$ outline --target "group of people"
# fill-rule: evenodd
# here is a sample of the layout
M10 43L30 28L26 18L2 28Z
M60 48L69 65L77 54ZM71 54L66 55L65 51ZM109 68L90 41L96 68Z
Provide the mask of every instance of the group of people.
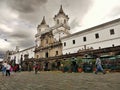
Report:
M96 59L95 66L96 64L96 69L95 74L96 74L100 71L102 71L103 74L107 74L106 73L103 68L102 65L101 59L98 57ZM40 69L40 65L38 63L34 63L34 70L36 75L37 73ZM77 65L74 61L72 64L72 68L71 68L73 72L78 72L76 71L77 69Z
M17 64L12 65L9 61L3 61L1 65L0 66L0 71L2 71L2 75L5 76L10 76L11 74L11 72L21 72L21 65Z
M2 64L2 75L5 76L10 76L11 65L7 62L5 60Z
M13 71L13 70L16 71L17 70L16 67L17 69L17 64L13 69L12 67L8 62L4 61L3 60L2 66L2 70L1 68L2 72L2 75L5 76L10 76L10 72ZM103 70L100 58L97 58L96 61L95 65L96 63L96 69L95 74L99 73L98 72L98 71L102 71L103 74L105 74L105 71ZM34 70L36 75L37 73L40 69L40 65L38 63L34 63ZM73 66L75 66L74 63ZM73 70L74 72L74 67ZM14 69L15 69L15 70L14 70Z

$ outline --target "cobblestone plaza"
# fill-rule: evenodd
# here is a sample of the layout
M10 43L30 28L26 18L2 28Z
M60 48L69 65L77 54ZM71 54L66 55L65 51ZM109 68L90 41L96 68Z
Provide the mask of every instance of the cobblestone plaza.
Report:
M38 74L34 74L34 72L22 72L12 73L10 77L2 76L2 74L0 71L0 90L119 90L120 88L120 73L108 73L104 75L102 73L98 73L97 75L93 73L64 73L56 71L49 71L47 72L38 72Z

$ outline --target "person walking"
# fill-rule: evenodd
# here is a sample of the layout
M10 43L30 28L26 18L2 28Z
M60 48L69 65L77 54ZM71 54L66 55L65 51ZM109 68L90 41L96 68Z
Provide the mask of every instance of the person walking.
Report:
M104 72L102 65L101 64L101 59L98 57L96 60L96 64L95 62L96 65L96 69L95 74L99 73L98 72L98 71L102 71L103 74L105 74L105 70Z
M38 70L39 72L40 67L38 63L36 63L35 68L35 74L37 74Z
M6 76L10 76L10 69L11 67L9 63L7 63L6 70Z

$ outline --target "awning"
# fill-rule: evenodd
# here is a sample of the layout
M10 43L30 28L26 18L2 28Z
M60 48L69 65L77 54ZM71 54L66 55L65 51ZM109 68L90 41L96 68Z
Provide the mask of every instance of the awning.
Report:
M117 58L115 56L113 57L108 58L111 60L115 60Z
M109 55L101 55L100 58L108 58L112 56Z
M120 55L117 55L116 58L120 58Z

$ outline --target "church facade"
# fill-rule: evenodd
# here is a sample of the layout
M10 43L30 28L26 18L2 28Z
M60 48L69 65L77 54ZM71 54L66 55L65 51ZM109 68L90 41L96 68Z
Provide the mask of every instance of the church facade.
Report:
M50 27L49 26L46 22L45 18L44 16L42 22L38 25L37 30L37 32L35 36L35 46L26 49L12 54L10 56L11 61L16 59L16 62L19 63L21 59L22 56L24 61L24 55L28 55L29 57L27 58L46 58L58 56L75 53L80 52L87 50L97 50L110 47L115 47L120 46L120 19L117 19L100 25L90 28L84 30L73 34L70 33L70 27L68 23L69 19L68 15L65 14L61 5L59 12L53 17L54 22L55 22L54 26Z
M61 6L59 11L57 15L54 16L55 25L52 27L48 27L50 26L46 24L45 17L43 17L43 19L40 25L38 25L37 30L37 34L35 35L36 41L35 54L35 58L45 58L57 56L62 55L62 48L63 50L61 39L62 37L70 35L70 31L69 33L70 28L68 24L69 17L65 14L62 8L62 6Z

